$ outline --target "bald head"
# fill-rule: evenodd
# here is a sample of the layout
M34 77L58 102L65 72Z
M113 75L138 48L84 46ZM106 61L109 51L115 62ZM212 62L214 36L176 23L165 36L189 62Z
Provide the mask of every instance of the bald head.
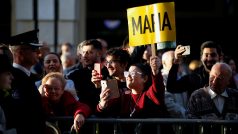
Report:
M232 74L232 71L229 65L225 63L217 62L219 63L214 64L212 68L210 73L209 84L211 89L218 94L221 94L226 89L229 84Z
M219 62L215 64L214 64L211 70L211 72L218 72L223 73L226 77L230 78L232 75L232 70L228 64L220 62Z
M170 70L171 66L172 67L174 56L174 51L170 50L171 51L164 52L162 56L162 64L164 69L169 70Z

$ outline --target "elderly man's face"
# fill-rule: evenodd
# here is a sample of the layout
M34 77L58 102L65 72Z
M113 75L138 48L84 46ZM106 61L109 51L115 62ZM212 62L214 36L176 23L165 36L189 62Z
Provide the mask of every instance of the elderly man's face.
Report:
M213 67L210 73L209 83L210 87L215 93L220 94L223 92L224 92L224 91L227 87L229 85L230 77L227 70L223 68L222 67L222 66L217 65Z

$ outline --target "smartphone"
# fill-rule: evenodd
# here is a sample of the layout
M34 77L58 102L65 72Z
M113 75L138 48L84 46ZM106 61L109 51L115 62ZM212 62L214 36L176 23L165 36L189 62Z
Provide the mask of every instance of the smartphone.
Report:
M190 55L190 46L188 45L186 46L182 46L185 48L185 52L181 54L184 55Z
M118 97L120 96L118 86L117 80L115 79L110 79L108 80L101 80L101 89L102 91L106 89L107 88L108 88L112 91L110 91L110 95L109 99L119 98Z
M94 70L96 70L99 75L101 75L101 71L102 67L101 63L94 63Z

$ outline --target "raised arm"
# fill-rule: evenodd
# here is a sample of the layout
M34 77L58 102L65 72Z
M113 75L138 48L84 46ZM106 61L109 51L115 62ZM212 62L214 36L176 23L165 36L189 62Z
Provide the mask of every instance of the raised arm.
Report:
M152 74L152 84L146 92L146 95L153 100L154 103L159 104L162 102L164 102L164 95L165 89L163 81L163 77L162 77L160 69L159 69L161 65L161 60L156 56L152 56L150 59L150 63Z
M178 70L179 68L179 64L181 63L182 57L182 53L186 52L185 51L184 47L181 46L183 45L178 45L175 50L174 53L174 58L175 56L173 64L169 72L167 81L166 86L168 92L175 93L180 93L185 91L188 90L184 88L184 85L188 84L188 80L186 80L190 77L182 77L182 78L178 80L177 77Z
M161 66L161 59L158 58L158 56L151 56L150 59L150 65L152 73L154 76L158 75L160 66Z

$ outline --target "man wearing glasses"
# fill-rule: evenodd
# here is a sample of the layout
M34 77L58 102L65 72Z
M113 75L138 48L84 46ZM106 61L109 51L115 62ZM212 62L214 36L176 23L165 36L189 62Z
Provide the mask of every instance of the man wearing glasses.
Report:
M108 83L111 81L118 81L111 87L115 88L111 93L111 98L115 98L113 97L115 93L115 92L119 93L118 92L114 90L119 90L119 92L121 92L128 91L127 87L126 86L126 79L124 76L124 71L126 71L128 67L128 64L130 60L130 56L128 52L127 51L120 48L112 48L107 51L104 63L104 65L107 69L109 73L109 75L107 78L107 84L105 89L112 84ZM99 91L104 92L104 85L101 85L101 80L103 79L99 72L98 72L95 70L93 70L92 73L92 77L91 79L94 84L98 89L99 87ZM98 126L100 127L100 133L104 134L108 134L113 133L113 125L110 126L109 124L105 125L101 124L103 125ZM104 113L98 112L97 115L97 116L104 117L117 117L117 115L114 115L113 112L108 113ZM97 105L97 111L101 111L100 110L100 105ZM114 110L116 110L119 108L115 107ZM102 86L102 90L101 88Z
M109 77L108 75L107 79L116 79L118 84L119 89L122 91L126 90L126 80L124 76L124 70L125 72L128 68L128 64L130 61L130 56L128 52L127 51L120 48L112 48L107 51L106 56L104 63L104 65L107 69L109 73ZM102 81L102 75L101 77L98 71L94 70L92 72L92 81L95 85L95 86L100 88L101 87L100 82L101 79Z

